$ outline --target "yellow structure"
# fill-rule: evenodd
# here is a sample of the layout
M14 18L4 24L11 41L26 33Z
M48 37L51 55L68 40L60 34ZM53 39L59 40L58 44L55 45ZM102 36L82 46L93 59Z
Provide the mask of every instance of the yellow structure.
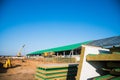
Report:
M8 68L11 67L11 60L9 59L8 58L3 66L4 68Z
M52 52L44 52L43 56L46 57L51 57L56 53Z
M17 57L21 57L22 56L21 53L24 47L25 47L25 43L17 54Z
M19 57L21 57L21 53L20 52L16 55Z
M120 52L119 54L115 54L113 53L111 54L93 54L95 55L91 54L87 55L86 58L87 61L120 61Z

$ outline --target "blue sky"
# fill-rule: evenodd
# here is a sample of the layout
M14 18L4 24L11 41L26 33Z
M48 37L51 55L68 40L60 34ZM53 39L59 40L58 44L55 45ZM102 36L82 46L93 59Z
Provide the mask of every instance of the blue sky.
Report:
M1 0L0 3L0 54L5 55L16 55L19 50L24 43L26 45L22 53L25 54L38 50L49 48L77 43L86 41L99 39L114 36L120 35L120 1L118 0Z

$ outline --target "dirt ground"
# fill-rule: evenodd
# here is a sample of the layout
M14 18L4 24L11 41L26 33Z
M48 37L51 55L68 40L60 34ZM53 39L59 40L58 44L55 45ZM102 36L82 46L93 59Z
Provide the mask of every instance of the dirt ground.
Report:
M5 68L0 68L0 80L35 80L34 75L35 75L36 67L37 65L42 64L43 64L43 62L35 60L29 60L27 59L23 61L22 60L18 60L14 59L15 60L11 60L12 66L12 68L4 69Z

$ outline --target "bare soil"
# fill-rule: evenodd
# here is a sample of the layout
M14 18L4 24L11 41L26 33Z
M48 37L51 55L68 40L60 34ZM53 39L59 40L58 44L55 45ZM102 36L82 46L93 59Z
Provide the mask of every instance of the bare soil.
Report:
M12 67L7 69L0 67L0 80L35 80L35 77L34 77L36 69L36 66L40 64L43 64L43 62L36 60L31 60L25 59L24 61L15 59L13 60L11 60L12 66ZM4 65L2 63L4 62L2 60L0 61L1 65L0 66Z

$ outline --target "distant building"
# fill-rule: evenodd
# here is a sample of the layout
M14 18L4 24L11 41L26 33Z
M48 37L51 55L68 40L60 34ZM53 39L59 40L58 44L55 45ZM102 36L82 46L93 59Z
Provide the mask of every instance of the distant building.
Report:
M27 56L34 56L39 55L39 56L44 53L47 52L54 52L56 56L58 55L67 56L71 56L80 55L81 51L80 53L81 49L82 44L83 45L87 45L100 47L105 48L109 48L109 49L113 47L117 47L120 46L120 36L113 36L115 37L111 37L97 40L88 41L80 43L70 45L58 47L53 48L49 49L41 50L33 52L27 54Z

